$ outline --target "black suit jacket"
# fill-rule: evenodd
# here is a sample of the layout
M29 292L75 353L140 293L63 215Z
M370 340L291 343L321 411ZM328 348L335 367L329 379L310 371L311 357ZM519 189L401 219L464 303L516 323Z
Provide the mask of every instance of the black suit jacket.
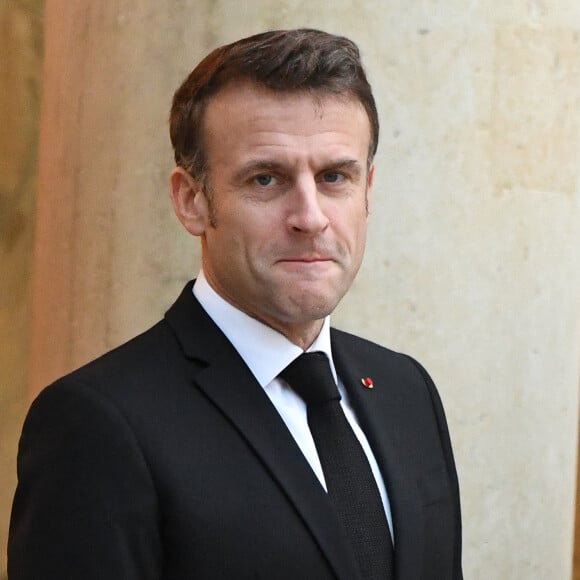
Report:
M237 352L193 297L190 283L162 321L145 333L51 385L33 403L23 429L18 458L19 482L14 502L9 543L9 580L186 580L278 579L283 580L356 580L354 562L325 493L287 428ZM413 360L346 333L331 330L334 361L382 471L393 511L397 580L460 580L461 535L458 486L446 423L437 391L425 371ZM369 375L374 381L374 390L364 388L359 380Z

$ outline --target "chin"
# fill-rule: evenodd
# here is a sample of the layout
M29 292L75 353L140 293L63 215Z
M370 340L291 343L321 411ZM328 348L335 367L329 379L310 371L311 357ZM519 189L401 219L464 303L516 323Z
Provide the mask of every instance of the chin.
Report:
M331 314L337 305L339 300L335 298L323 297L317 299L310 295L306 300L298 300L294 302L292 310L294 315L292 317L295 322L306 322L319 320Z

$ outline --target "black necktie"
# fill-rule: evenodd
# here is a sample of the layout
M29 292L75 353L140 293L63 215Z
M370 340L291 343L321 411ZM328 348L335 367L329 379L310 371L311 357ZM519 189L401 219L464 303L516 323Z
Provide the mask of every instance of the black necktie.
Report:
M327 356L323 352L303 353L279 374L306 401L308 422L323 470L329 496L353 548L362 578L366 580L390 580L394 578L394 554L392 542L380 494L366 455L348 422L340 404L341 397L334 381Z

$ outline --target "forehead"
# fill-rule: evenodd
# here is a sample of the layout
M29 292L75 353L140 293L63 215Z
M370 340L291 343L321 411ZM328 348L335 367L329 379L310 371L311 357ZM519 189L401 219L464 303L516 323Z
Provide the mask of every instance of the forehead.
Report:
M367 156L370 140L370 122L362 103L353 97L311 92L283 92L273 91L251 82L240 82L230 84L216 94L208 103L204 117L203 133L209 159L223 156L227 152L232 155L236 150L265 150L288 152L299 149L303 151L310 149L320 154L329 149L348 149L351 154Z

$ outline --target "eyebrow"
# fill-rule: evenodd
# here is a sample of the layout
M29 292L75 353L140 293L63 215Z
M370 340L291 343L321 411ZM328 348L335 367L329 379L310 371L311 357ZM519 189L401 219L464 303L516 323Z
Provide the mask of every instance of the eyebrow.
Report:
M236 181L242 180L248 175L257 172L280 172L283 170L283 166L280 162L264 159L266 160L252 160L242 166L239 170L234 173L233 178Z
M235 181L243 180L247 175L258 172L283 172L287 170L283 163L274 160L264 159L259 159L257 160L252 160L243 165L233 176ZM348 158L331 161L323 165L321 172L333 171L343 169L347 169L359 176L362 172L362 168L359 160Z
M361 173L361 165L359 161L352 159L344 159L342 160L338 160L329 164L327 169L325 171L340 169L348 169L356 173L357 175Z

